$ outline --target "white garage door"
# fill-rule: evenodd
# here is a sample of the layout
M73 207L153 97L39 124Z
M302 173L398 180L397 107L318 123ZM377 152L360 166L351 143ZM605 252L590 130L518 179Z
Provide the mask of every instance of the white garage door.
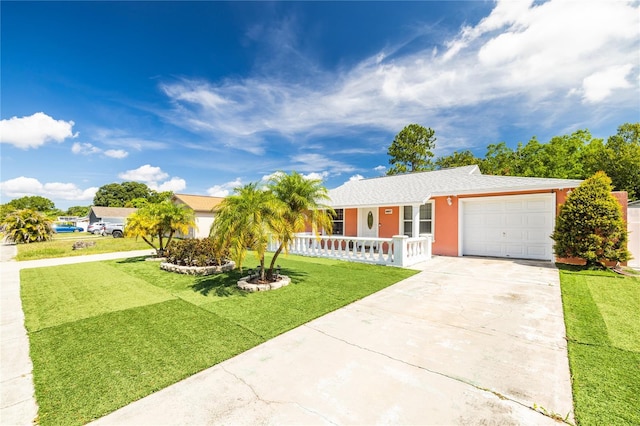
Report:
M555 212L555 194L538 194L534 195L492 197L467 199L461 200L462 210L462 255L470 255L532 259L553 260L552 243L550 236L553 231Z

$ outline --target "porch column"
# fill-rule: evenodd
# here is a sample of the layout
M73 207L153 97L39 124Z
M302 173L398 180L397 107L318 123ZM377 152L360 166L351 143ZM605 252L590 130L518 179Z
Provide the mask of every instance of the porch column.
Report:
M415 238L419 237L420 221L420 204L415 204L413 205L412 206L412 237Z

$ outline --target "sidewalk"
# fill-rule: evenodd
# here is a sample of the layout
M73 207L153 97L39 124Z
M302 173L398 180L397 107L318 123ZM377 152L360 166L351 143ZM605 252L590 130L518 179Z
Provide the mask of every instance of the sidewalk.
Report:
M149 255L153 253L153 249L125 252L109 253L76 257L58 258L18 262L14 260L18 248L14 245L1 244L0 249L0 425L32 425L38 410L34 395L34 389L32 373L32 365L29 355L29 340L24 324L24 318L20 296L20 270L23 269L106 260L130 257Z

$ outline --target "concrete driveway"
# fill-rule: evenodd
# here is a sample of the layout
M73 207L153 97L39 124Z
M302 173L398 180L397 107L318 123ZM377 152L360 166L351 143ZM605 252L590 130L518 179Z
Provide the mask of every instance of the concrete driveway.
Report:
M552 263L511 260L437 257L421 265L424 270L413 277L271 340L253 349L121 409L99 420L95 424L494 424L556 424L551 415L572 416L573 411L558 274Z

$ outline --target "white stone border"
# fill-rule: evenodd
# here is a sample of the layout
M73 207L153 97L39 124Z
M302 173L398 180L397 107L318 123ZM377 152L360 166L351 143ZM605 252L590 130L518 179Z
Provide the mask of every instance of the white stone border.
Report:
M221 273L230 271L235 268L235 262L231 261L227 261L229 262L222 265L214 266L199 267L195 266L185 266L172 264L167 262L163 262L160 264L160 268L166 271L173 272L190 275L194 275L203 276Z
M291 283L291 279L287 276L283 275L279 275L279 280L274 282L261 284L257 284L249 283L248 281L250 277L248 276L241 278L237 283L238 288L243 290L252 292L274 290L288 285Z

